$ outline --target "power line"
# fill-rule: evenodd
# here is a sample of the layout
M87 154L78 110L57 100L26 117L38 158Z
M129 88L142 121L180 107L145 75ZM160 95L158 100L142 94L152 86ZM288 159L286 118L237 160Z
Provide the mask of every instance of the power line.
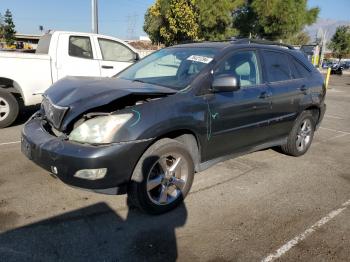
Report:
M139 15L135 13L131 15L128 15L127 18L127 33L126 31L127 37L128 39L132 39L135 35L135 31L137 20L139 16Z

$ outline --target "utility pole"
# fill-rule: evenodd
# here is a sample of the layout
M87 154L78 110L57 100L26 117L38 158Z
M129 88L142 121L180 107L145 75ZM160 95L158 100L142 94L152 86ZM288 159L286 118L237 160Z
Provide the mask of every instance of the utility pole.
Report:
M324 54L326 49L327 33L328 33L327 30L325 30L323 31L322 40L322 45L320 57L320 66L322 67L323 62L324 58Z
M92 33L94 33L98 34L98 4L98 0L91 0L92 10L92 14L91 12L92 18Z

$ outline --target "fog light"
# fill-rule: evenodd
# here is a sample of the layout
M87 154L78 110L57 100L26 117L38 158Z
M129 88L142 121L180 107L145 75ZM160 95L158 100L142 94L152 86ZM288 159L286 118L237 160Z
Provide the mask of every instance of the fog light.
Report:
M58 174L58 172L57 167L53 166L51 166L51 172L56 175Z
M96 180L104 178L107 172L107 168L102 168L100 169L86 169L80 170L75 173L74 177L76 177L89 180Z

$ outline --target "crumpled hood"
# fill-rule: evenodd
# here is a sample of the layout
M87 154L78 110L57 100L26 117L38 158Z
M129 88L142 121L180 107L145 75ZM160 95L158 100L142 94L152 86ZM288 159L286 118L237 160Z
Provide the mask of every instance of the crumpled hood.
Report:
M63 107L70 107L64 119L60 129L65 130L68 124L76 117L91 109L106 105L116 100L131 94L147 95L148 94L171 94L176 93L176 90L160 86L131 81L117 78L80 77L67 77L52 85L45 93L44 96L48 97L53 104Z

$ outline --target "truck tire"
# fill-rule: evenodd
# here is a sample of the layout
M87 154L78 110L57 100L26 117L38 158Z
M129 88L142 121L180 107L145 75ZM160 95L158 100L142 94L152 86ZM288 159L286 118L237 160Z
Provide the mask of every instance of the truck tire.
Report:
M315 121L311 111L303 111L300 115L296 120L292 129L288 137L286 144L281 146L282 151L287 155L296 156L300 156L306 153L311 145L313 139L315 128Z
M0 128L2 128L10 126L16 119L18 115L19 111L19 104L17 100L14 96L13 94L0 90Z
M147 149L138 162L134 170L128 189L128 197L134 205L142 211L151 214L159 214L167 212L178 206L184 199L190 190L193 181L194 173L194 163L192 158L186 147L181 143L175 140L166 138L158 141Z

